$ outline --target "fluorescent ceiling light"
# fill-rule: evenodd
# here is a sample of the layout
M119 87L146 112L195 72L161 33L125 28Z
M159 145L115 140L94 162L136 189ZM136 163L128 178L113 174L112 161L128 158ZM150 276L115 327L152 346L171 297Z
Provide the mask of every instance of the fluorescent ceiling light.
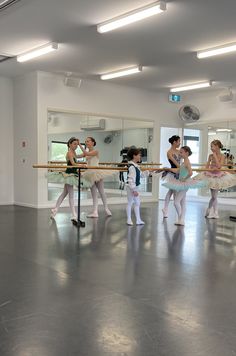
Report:
M218 55L225 54L236 51L236 43L233 43L222 46L216 47L209 49L197 52L197 57L201 59L202 58L204 58Z
M232 132L232 129L227 129L221 128L223 129L218 129L215 131L220 132Z
M101 24L97 25L97 30L99 33L103 33L122 27L141 20L146 18L160 13L166 10L166 5L164 1L158 1L153 3L122 15L114 18Z
M120 77L137 73L142 71L142 67L140 66L135 66L137 67L132 67L125 69L120 70L118 71L112 72L105 74L104 74L99 77L103 80L106 80L114 78L116 78Z
M17 61L20 62L24 62L32 59L43 55L55 50L58 49L58 44L56 43L50 43L43 46L37 48L33 50L27 52L21 55L18 55L17 57Z
M211 131L213 132L208 132L208 136L211 136L216 135L216 132L214 131L215 132Z
M193 84L183 86L179 87L173 88L170 89L170 92L179 92L184 91L197 89L202 88L210 87L212 84L209 80L208 82L204 82Z

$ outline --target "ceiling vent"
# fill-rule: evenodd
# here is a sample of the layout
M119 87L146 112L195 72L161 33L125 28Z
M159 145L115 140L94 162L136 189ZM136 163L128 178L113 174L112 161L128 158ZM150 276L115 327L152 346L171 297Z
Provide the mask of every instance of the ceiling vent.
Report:
M19 1L21 0L0 0L0 11L4 10L5 9Z

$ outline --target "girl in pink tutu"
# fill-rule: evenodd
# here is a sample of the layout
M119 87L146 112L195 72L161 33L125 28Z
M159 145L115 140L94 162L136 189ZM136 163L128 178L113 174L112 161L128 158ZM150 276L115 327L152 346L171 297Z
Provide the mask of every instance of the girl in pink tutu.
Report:
M166 170L176 173L180 173L177 180L174 176L165 183L161 184L164 186L174 191L174 205L176 209L177 215L177 220L175 225L184 225L185 216L186 208L186 194L189 189L196 189L205 186L205 182L203 181L195 180L191 178L192 172L191 164L188 157L192 154L191 149L187 146L182 146L179 152L180 156L183 160L183 162L179 168L170 168Z
M209 219L219 219L218 210L218 206L217 208L218 203L217 199L219 190L228 188L236 185L236 176L230 173L219 170L225 165L225 156L220 152L223 147L222 143L218 140L213 140L211 143L211 148L212 154L209 155L207 164L205 168L216 169L211 171L202 172L194 177L196 179L200 179L200 180L204 179L206 181L211 193L211 197L206 213L205 217Z

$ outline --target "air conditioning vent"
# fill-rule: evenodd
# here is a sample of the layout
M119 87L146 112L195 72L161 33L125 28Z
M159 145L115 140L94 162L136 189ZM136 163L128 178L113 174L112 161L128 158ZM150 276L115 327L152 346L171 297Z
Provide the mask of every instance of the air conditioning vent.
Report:
M0 0L0 11L3 10L17 2L21 0Z
M105 119L96 119L90 118L88 119L82 120L81 124L80 125L81 130L104 130L105 128Z

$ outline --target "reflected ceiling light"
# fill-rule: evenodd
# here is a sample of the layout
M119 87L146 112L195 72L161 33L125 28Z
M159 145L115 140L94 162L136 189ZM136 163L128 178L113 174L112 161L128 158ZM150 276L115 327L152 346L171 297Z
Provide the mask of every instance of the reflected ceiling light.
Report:
M184 91L197 89L209 87L212 85L212 82L208 81L207 82L203 82L199 83L191 84L179 87L172 88L171 87L170 92L179 92Z
M230 43L232 44L223 45L225 46L220 46L205 50L197 52L197 56L199 59L204 58L205 58L218 55L225 54L236 51L236 43Z
M100 78L103 80L107 80L109 79L121 77L137 73L142 71L142 66L134 66L136 67L132 67L109 73L101 75Z
M35 58L51 52L58 49L58 44L53 42L54 43L49 43L47 44L32 50L25 53L17 56L17 61L20 62L24 62Z
M216 135L216 131L210 131L209 133L208 131L208 136L211 136Z
M146 18L160 13L166 10L166 3L163 1L158 1L148 5L129 12L120 16L114 18L98 25L97 26L97 30L99 33L103 33L122 27L141 20Z
M227 129L221 128L223 129L216 129L217 132L232 132L232 129Z

